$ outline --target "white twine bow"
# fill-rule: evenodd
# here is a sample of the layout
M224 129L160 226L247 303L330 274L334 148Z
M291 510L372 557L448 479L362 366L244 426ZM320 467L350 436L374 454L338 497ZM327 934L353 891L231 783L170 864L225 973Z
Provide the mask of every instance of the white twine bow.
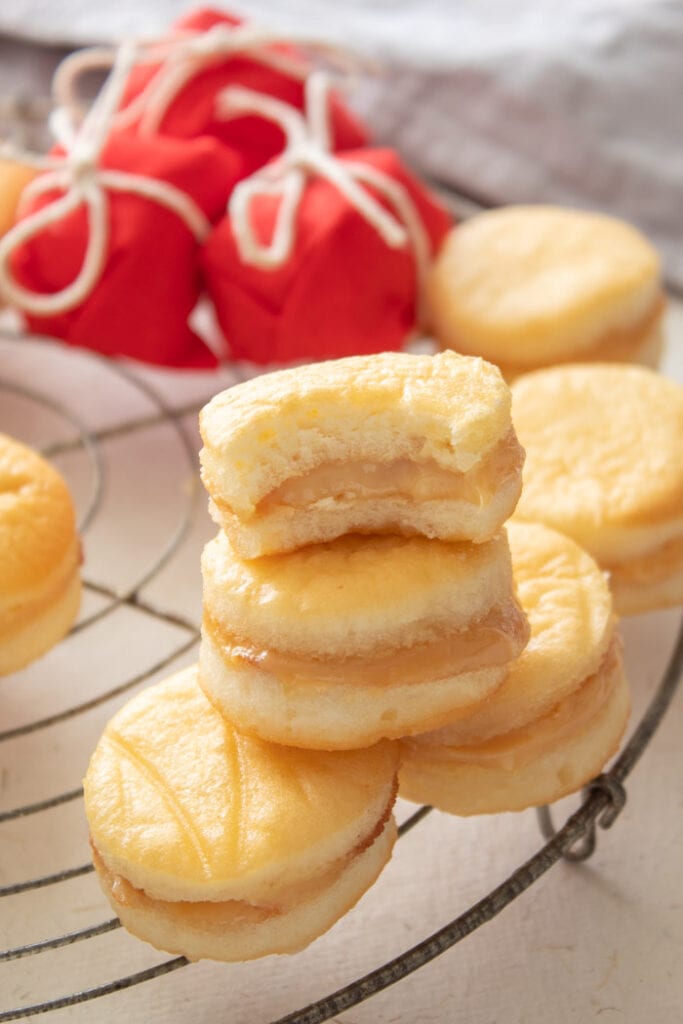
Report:
M138 64L161 64L141 91L118 115L118 124L129 125L138 120L137 131L144 136L158 133L170 105L188 82L206 67L231 57L244 56L297 80L304 81L311 70L304 60L273 48L284 44L301 46L325 55L329 61L340 67L358 67L359 60L342 53L332 45L302 34L288 33L248 23L236 25L218 24L205 31L183 31L173 38L138 42ZM53 92L58 103L78 115L80 108L77 92L77 80L84 72L110 67L115 52L114 48L94 47L73 53L60 63L53 80Z
M217 96L217 112L227 118L249 113L259 115L279 126L285 134L286 142L283 152L277 159L236 186L229 199L228 210L238 251L243 262L265 269L277 268L290 257L294 243L296 218L307 178L312 175L324 178L338 190L355 210L375 229L389 248L398 249L411 245L415 261L417 284L417 322L423 322L423 285L431 254L431 243L423 222L407 189L388 174L359 161L339 160L331 150L328 95L330 85L326 76L319 72L311 75L306 82L306 115L274 98L240 87L229 87ZM252 225L251 205L256 197L271 195L281 198L270 243L262 243L256 236ZM389 211L363 186L369 186L387 200L397 215Z
M58 109L51 119L51 128L67 154L63 157L34 157L13 152L9 155L49 171L29 184L22 194L22 202L48 191L59 190L65 194L19 222L0 241L0 293L8 303L30 314L46 316L67 312L82 303L98 282L105 267L109 234L109 203L107 191L116 191L138 195L164 206L179 217L198 241L204 241L212 227L203 212L189 195L167 182L128 172L99 168L98 162L123 93L128 75L137 58L135 46L124 44L118 52L110 75L83 123L77 129L66 109ZM88 238L82 265L74 281L61 290L48 294L34 292L18 284L11 274L10 259L15 249L83 205L88 215Z

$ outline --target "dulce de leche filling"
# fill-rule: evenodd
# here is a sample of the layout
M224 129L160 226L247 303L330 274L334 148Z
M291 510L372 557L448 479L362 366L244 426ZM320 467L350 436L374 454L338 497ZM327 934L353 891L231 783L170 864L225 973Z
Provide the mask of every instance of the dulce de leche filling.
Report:
M432 460L420 462L406 457L379 463L363 460L339 460L322 463L305 474L287 479L264 497L258 505L258 512L267 512L275 507L305 508L325 498L341 501L400 499L408 501L457 500L476 505L487 504L507 478L520 472L524 455L512 429L476 467L466 473L444 468Z
M550 712L528 725L482 742L457 746L429 746L418 741L407 741L413 755L423 759L473 764L513 771L558 747L587 728L609 700L621 677L621 640L616 634L597 672L582 683L578 690L560 703Z
M228 665L238 670L251 667L269 673L283 683L297 682L371 686L417 684L481 669L507 664L518 656L528 639L528 623L516 600L511 597L506 603L493 609L481 620L457 632L451 633L431 642L389 651L382 650L365 655L334 656L317 658L261 647L236 637L205 611L203 628Z

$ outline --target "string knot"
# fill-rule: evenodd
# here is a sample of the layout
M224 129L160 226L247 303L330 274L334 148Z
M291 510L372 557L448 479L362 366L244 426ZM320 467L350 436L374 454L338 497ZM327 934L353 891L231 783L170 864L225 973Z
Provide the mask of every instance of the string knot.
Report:
M65 108L57 110L51 124L65 152L64 156L40 161L49 172L32 181L24 191L22 198L33 198L56 189L64 193L14 225L0 241L0 293L9 304L37 316L60 315L80 305L90 294L99 281L105 267L110 227L109 191L134 194L163 206L176 214L199 242L207 238L211 224L201 209L189 195L168 182L124 171L102 168L99 160L120 103L129 71L137 59L136 48L124 44L120 49L110 75L89 113L78 130ZM85 208L87 220L85 253L80 269L74 280L59 291L39 294L20 285L14 278L11 266L12 253L19 247L81 207Z
M94 180L97 167L98 155L96 148L91 142L84 140L78 140L71 151L67 154L66 163L74 184L88 184Z
M320 170L325 150L321 148L320 144L310 139L301 139L291 144L281 159L282 165L286 164L288 168L300 168L304 170ZM276 166L281 165L278 160Z
M244 263L267 269L278 267L290 257L294 244L296 219L308 176L313 174L328 182L378 234L390 249L400 249L410 245L415 260L417 321L423 321L423 287L431 246L428 234L407 188L389 174L359 160L340 159L332 150L329 110L329 80L322 72L316 72L307 79L305 87L305 114L278 99L238 86L229 87L216 97L217 116L232 118L246 114L255 114L277 125L285 135L285 147L277 159L236 186L229 200L228 208L240 257ZM280 202L271 241L265 245L256 235L251 220L251 202L264 194L279 196Z

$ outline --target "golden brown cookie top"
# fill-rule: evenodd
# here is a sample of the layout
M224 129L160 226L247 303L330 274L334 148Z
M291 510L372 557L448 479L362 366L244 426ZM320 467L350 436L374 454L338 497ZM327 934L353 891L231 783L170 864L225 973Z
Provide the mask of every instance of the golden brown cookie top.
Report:
M84 785L86 810L94 845L107 868L155 898L201 900L247 899L255 893L262 905L270 892L298 882L351 853L374 833L393 799L397 761L397 747L388 741L363 750L330 753L283 747L241 735L212 707L198 685L194 665L139 694L121 709L108 724L90 762Z
M218 623L227 624L238 638L282 650L309 654L349 656L374 651L383 644L390 650L432 640L483 617L492 607L509 599L512 589L510 554L504 532L483 544L449 543L417 537L347 535L332 542L255 560L241 560L222 532L205 547L202 563L205 609Z

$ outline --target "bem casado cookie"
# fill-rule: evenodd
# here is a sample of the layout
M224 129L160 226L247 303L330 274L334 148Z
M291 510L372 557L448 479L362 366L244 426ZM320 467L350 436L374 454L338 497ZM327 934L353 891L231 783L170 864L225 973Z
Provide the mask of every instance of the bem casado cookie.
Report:
M545 522L574 538L608 571L618 613L627 615L683 603L683 387L646 368L608 364L580 364L534 372L519 378L513 385L514 423L527 452L523 492L515 518Z
M83 786L95 865L105 894L127 930L157 947L193 959L246 960L273 953L291 953L303 948L349 910L373 883L390 857L396 833L392 810L396 790L397 748L388 742L360 751L328 753L289 749L243 736L211 706L197 685L194 665L137 695L111 719L92 757Z
M72 499L65 481L53 467L33 450L6 435L0 434L0 675L18 670L42 655L67 633L76 618L81 598L80 568L81 554Z
M536 368L572 361L636 362L656 367L662 347L662 317L665 305L658 254L645 237L633 227L617 219L583 211L542 205L505 207L480 214L449 233L432 268L428 290L433 329L442 346L480 356L498 365L508 379Z
M200 682L210 700L242 730L282 744L325 749L355 748L431 728L472 709L501 684L509 662L519 654L528 636L528 626L514 596L509 549L504 532L484 544L453 544L417 537L348 535L326 544L253 560L241 559L223 532L207 545L203 553L204 615L199 664Z
M347 533L420 535L449 541L464 540L483 541L493 536L513 511L519 495L523 454L511 424L509 391L497 369L481 360L446 353L436 356L387 353L314 364L261 376L220 393L201 411L200 424L204 445L201 455L203 480L210 495L212 514L242 557L253 558L330 540Z
M620 638L617 631L611 595L604 576L592 558L570 539L540 524L510 524L509 532L515 578L521 603L532 631L528 645L511 667L504 684L479 710L439 730L402 741L401 796L460 815L514 811L551 802L575 790L597 775L618 747L629 713L629 694L623 671Z

